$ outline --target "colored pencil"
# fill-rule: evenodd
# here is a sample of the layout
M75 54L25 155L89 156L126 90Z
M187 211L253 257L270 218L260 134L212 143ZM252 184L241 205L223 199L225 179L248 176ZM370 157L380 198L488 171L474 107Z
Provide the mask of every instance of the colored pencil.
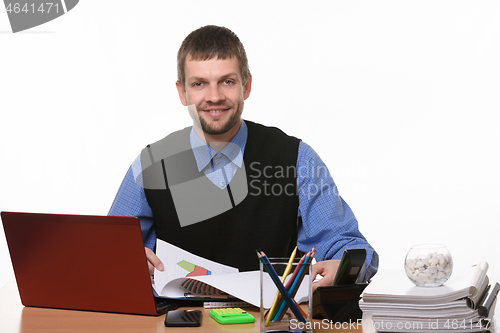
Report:
M260 252L256 251L259 258L264 265L264 267L269 274L271 278L283 297L285 301L288 305L297 319L305 324L306 320L290 296L290 295L281 282L276 272L272 266L264 252Z
M293 280L291 278L287 286L288 286L287 290L292 298L293 299L301 284L303 279L306 274L306 267L309 261L311 261L315 254L315 246L311 251L306 254L305 259L303 263L299 269L298 273ZM287 305L284 301L278 304L278 309L273 315L272 321L276 321L281 320L286 313Z
M293 298L294 297L295 297L300 285L302 282L306 274L308 273L305 268L299 273L299 274L298 278L296 278L292 285L290 289L287 289ZM313 249L311 252L309 262L310 260L309 265L311 265L312 260L314 257L315 253L315 249L313 247Z
M287 283L285 287L288 291L289 290L295 278L300 270L300 268L302 265L306 257L306 254L304 254L299 261L292 275ZM274 314L273 312L271 318L274 318L278 310L283 302L282 296L280 294L278 301L277 309L274 310Z
M297 250L297 246L296 246L291 255L280 282L284 283L286 278L290 272L292 267L292 264L295 258ZM276 293L276 294L271 307L268 312L268 315L266 319L265 326L268 326L272 316L271 315L274 311L277 305L280 293L279 290ZM300 311L300 306L299 309Z
M285 314L287 307L287 302L284 302L283 299L282 299L278 306L278 310L277 310L273 313L273 317L272 319L273 321L277 321L281 319ZM306 265L309 260L309 256L307 254L306 257L299 270L299 274L304 270L304 266ZM296 281L299 276L298 274L295 278ZM292 297L292 296L289 292L290 297Z

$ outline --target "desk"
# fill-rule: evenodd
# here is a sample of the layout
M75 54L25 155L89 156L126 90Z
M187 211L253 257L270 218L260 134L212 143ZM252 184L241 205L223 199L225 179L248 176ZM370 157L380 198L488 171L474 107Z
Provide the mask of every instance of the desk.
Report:
M164 323L165 314L158 317L95 312L25 307L21 304L16 282L8 282L0 291L0 333L15 333L36 332L51 333L108 332L124 333L173 332L193 333L230 332L260 332L258 308L244 308L256 317L256 322L252 324L228 325L220 325L209 316L209 309L197 308L203 311L202 327L190 328L186 327L178 328L165 328ZM373 329L361 328L354 329L341 329L342 333L373 333ZM330 329L315 329L314 332L340 332L333 327ZM318 328L322 321L315 320Z

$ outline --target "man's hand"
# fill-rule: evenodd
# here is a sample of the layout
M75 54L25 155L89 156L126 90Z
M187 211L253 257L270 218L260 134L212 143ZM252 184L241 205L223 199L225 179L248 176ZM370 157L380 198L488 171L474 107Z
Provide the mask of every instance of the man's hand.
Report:
M146 256L148 260L148 264L149 272L151 280L155 279L154 278L154 268L155 268L160 271L163 271L164 267L163 263L161 261L151 249L145 247Z
M334 279L341 260L328 260L324 261L320 261L312 266L312 276L314 281L319 273L322 278L316 282L313 283L313 291L320 286L327 286L332 285Z

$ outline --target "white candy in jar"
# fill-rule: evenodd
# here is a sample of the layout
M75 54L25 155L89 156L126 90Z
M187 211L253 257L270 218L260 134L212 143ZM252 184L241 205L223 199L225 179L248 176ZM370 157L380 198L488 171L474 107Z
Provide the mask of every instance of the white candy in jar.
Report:
M447 277L452 270L452 261L449 253L441 254L434 252L426 254L420 254L415 258L410 258L406 260L406 272L409 277L419 282L424 283L430 282L430 283L441 280Z

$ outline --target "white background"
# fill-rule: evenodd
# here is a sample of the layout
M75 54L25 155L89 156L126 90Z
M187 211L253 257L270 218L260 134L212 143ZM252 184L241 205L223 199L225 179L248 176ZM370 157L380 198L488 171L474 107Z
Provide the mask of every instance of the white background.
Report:
M361 230L381 256L380 268L401 268L408 248L415 243L439 242L447 245L457 264L488 260L493 280L500 280L500 262L497 257L500 187L499 127L500 89L500 3L492 1L315 1L305 6L293 1L178 1L83 0L70 12L52 22L12 35L6 12L0 9L0 210L106 215L128 166L145 145L191 123L189 116L180 103L175 89L177 48L188 33L205 24L225 25L236 32L246 47L253 79L253 90L245 105L244 118L278 127L310 144L327 164L343 196L357 215ZM0 286L14 278L3 232L0 237Z

